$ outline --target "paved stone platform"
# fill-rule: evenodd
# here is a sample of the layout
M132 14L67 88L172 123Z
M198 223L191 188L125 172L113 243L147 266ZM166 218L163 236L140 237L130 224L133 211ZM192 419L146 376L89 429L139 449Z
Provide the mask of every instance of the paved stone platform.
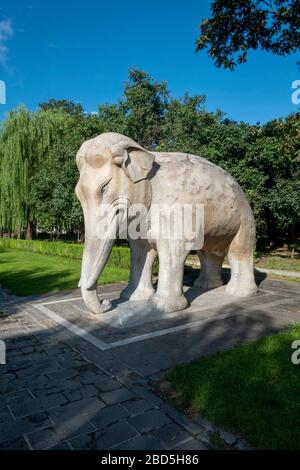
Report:
M192 421L163 402L151 390L151 381L161 375L163 371L179 363L243 343L285 328L292 323L300 321L300 285L295 283L260 278L260 294L250 299L240 300L227 297L223 288L208 292L197 293L191 287L192 278L186 281L186 294L191 302L191 307L176 314L164 314L127 303L114 302L114 309L103 318L96 317L85 310L78 290L22 299L3 296L0 305L0 339L5 341L7 349L7 365L0 365L0 449L207 449L210 441L210 434L218 429L204 420ZM124 284L100 287L100 295L104 298L117 298ZM224 433L225 437L233 448L240 445L234 437Z

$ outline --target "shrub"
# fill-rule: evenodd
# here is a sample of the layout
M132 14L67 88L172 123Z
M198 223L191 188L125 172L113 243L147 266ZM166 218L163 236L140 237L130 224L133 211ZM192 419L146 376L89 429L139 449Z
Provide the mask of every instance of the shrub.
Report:
M22 250L47 255L66 257L67 258L82 259L83 245L79 244L59 242L51 242L32 240L23 240L3 238L4 239L0 239L0 247ZM115 267L129 269L130 267L130 251L128 247L113 247L113 249L109 259L108 265L111 267Z

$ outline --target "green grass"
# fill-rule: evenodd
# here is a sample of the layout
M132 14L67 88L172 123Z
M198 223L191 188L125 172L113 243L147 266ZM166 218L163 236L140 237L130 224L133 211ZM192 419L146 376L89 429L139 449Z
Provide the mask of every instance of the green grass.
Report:
M256 254L254 259L256 267L267 268L271 269L291 271L295 271L300 272L300 258L293 258L286 256L280 256L265 254ZM198 261L198 255L189 255L189 259L196 262ZM228 264L227 258L226 257L223 263Z
M5 248L26 251L48 255L58 256L75 259L82 259L83 245L74 243L56 242L51 242L36 240L23 240L3 238L4 239L0 239L0 247ZM118 247L114 246L112 251L109 262L111 266L129 269L130 265L130 252L129 247Z
M75 288L77 287L80 276L81 261L78 259L71 259L58 256L49 256L16 249L4 248L0 245L0 284L18 296L41 294L49 292ZM116 282L127 281L129 276L129 268L117 267L109 260L108 264L104 270L100 277L100 284L112 283Z
M255 265L258 267L273 269L292 271L300 271L300 259L298 258L285 257L273 255L269 255L267 256L262 256L256 259L255 260Z
M245 438L254 448L273 449L300 449L300 365L293 365L291 361L292 350L291 345L292 341L300 339L300 324L283 333L275 334L252 343L196 360L187 365L181 365L168 372L164 379L171 382L170 396L176 399L184 409L202 415L216 424Z

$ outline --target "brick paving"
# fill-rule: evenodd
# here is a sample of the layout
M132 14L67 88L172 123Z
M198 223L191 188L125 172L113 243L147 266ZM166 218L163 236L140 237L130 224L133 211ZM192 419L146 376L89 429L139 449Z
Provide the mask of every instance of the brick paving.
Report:
M300 294L299 284L265 279L262 284L267 293L263 301L259 297L224 307L221 313L226 316L220 321L217 317L219 313L193 328L147 339L102 351L84 339L52 321L35 307L36 302L60 300L78 296L78 291L58 293L36 298L15 298L0 290L0 340L5 340L7 351L7 363L0 366L0 449L105 449L132 450L139 449L152 450L167 449L204 450L210 448L210 435L217 431L229 446L243 448L246 444L199 417L192 421L161 400L151 389L151 381L175 364L236 345L285 328L300 319ZM101 287L101 291L106 293L122 289L121 285ZM98 334L99 324L94 332L92 323L90 333ZM263 308L266 303L274 307ZM115 335L112 328L110 334Z

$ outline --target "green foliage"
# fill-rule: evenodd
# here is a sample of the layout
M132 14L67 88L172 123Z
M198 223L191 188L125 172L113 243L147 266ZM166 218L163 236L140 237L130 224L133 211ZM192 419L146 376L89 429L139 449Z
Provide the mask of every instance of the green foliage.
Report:
M62 231L72 232L78 230L83 231L83 218L79 202L75 195L74 190L78 176L78 172L75 162L75 156L79 148L86 137L86 121L83 115L77 115L73 116L64 112L57 112L52 112L56 122L53 141L49 149L49 158L40 165L31 182L31 196L36 208L35 214L36 218L44 230L51 231L55 226L55 232L56 236L60 235Z
M30 223L33 219L35 207L30 194L31 182L42 164L48 160L50 147L55 123L53 118L53 114L45 111L41 111L36 113L31 113L22 107L9 113L4 123L1 135L0 149L1 161L0 159L1 185L0 212L0 225L15 228Z
M300 180L286 180L282 179L277 181L277 182L269 192L267 198L267 204L277 222L279 227L283 229L291 230L293 235L296 224L299 220L300 210Z
M236 65L247 61L247 51L260 49L284 56L299 50L300 44L300 12L298 0L236 0L232 1L224 0L213 0L211 6L211 17L202 21L200 27L200 35L196 42L198 51L208 48L208 53L212 58L217 66L233 70Z
M129 78L125 85L124 92L124 96L117 105L105 105L99 106L99 115L102 129L102 133L110 131L122 133L128 135L142 145L150 149L154 149L159 143L162 137L163 118L165 113L168 100L168 92L165 82L158 82L151 78L146 72L133 68L129 70Z
M55 111L61 111L71 115L79 115L83 114L83 109L82 105L78 103L74 103L73 101L63 100L50 99L48 102L44 102L39 105L40 109L46 111L46 110Z
M129 81L125 84L124 97L122 104L124 108L127 124L128 134L144 146L150 149L154 149L161 140L162 132L162 122L166 108L168 96L166 85L164 82L158 82L152 79L146 72L135 69L129 70Z
M36 240L20 240L3 238L5 239L0 239L0 247L10 249L14 249L47 255L78 259L82 259L83 245L71 243L38 241ZM111 267L118 267L126 269L130 269L130 252L128 247L113 247L108 264Z
M24 108L18 108L7 115L0 133L0 226L7 230L12 228L15 234L27 226L48 234L47 237L56 240L68 233L68 238L83 239L84 226L81 208L73 190L79 177L74 157L83 142L103 132L113 131L128 135L146 148L157 151L181 151L199 155L221 166L236 178L246 193L255 214L259 238L268 237L269 242L275 242L278 237L284 237L287 242L295 242L299 233L298 182L300 178L299 162L300 150L300 113L292 114L286 118L273 120L264 125L252 125L227 119L221 111L209 112L205 109L205 95L190 96L187 92L183 97L175 98L170 95L164 82L156 81L143 71L130 69L123 96L116 104L99 105L97 114L84 114L80 105L66 100L51 100L40 105L41 109L34 113L28 111Z

